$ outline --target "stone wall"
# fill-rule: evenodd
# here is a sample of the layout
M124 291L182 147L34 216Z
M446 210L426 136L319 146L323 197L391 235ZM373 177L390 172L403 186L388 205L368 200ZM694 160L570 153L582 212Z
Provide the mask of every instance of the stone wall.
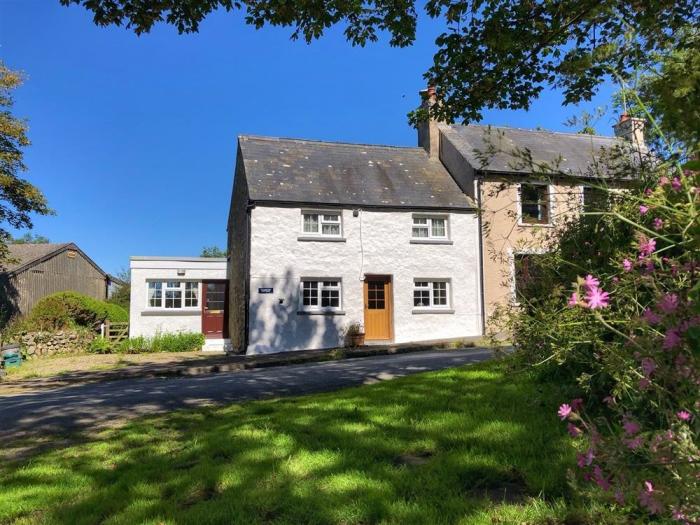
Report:
M86 351L90 343L96 336L95 334L85 331L64 330L53 332L31 332L18 335L13 338L15 343L19 343L23 356L27 359L57 354L61 354L82 353Z

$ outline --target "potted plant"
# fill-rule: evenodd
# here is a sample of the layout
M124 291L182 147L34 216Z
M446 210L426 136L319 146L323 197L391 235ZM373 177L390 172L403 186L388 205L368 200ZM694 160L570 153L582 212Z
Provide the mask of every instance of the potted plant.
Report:
M358 322L353 322L347 327L346 332L346 346L354 348L364 345L364 340L365 336L362 325Z

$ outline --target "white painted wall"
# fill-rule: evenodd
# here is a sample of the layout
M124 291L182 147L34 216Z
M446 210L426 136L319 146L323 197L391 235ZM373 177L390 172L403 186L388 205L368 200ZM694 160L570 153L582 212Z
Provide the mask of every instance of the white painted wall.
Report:
M130 337L144 336L151 337L158 333L187 332L201 333L201 281L209 279L226 279L226 260L188 257L178 258L167 257L157 258L134 257L130 260L131 278L130 324ZM153 308L148 306L148 280L199 281L199 307L190 309L175 309ZM185 269L185 275L178 275L178 269Z
M405 342L481 335L478 225L476 213L449 213L449 222L451 245L410 244L413 211L360 211L359 217L353 217L352 210L342 210L343 242L307 242L297 240L301 233L301 209L258 206L251 210L250 316L248 353L266 353L301 349L334 347L342 344L342 330L353 321L363 323L363 277L367 274L391 275L393 279L394 307L394 342ZM342 309L346 315L297 315L300 277L333 277L342 279ZM451 278L453 314L413 314L413 278ZM260 287L274 287L274 294L258 294Z

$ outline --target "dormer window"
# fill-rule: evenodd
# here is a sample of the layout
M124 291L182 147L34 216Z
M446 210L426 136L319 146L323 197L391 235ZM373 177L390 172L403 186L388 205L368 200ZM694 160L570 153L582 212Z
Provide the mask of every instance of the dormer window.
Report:
M340 213L332 212L305 212L302 213L302 235L307 236L334 237L341 237L341 220Z

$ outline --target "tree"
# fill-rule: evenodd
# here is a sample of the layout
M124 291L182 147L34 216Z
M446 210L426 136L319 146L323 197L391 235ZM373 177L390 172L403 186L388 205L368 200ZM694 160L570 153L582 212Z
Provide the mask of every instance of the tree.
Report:
M119 280L123 281L124 284L118 287L111 297L108 298L108 302L116 304L124 308L128 312L130 308L130 299L131 279L130 270L126 269L122 269L116 276Z
M27 123L13 116L9 109L13 106L12 90L21 85L23 79L21 74L8 68L0 61L0 263L7 259L8 253L7 245L11 238L5 224L17 229L32 227L31 213L35 213L44 215L52 213L42 192L26 180L19 177L19 173L26 170L23 160L23 149L31 143L26 135Z
M442 102L430 110L440 121L480 120L483 108L526 109L547 85L562 88L565 103L575 103L590 99L600 84L614 72L619 75L629 75L634 70L655 65L659 55L678 45L677 31L686 26L697 26L700 18L700 4L695 0L676 0L672 2L644 0L429 0L425 6L427 16L444 21L445 31L436 38L437 49L432 67L424 74L427 83L438 87ZM260 29L267 24L293 28L292 39L302 37L308 42L321 37L330 26L343 24L348 42L362 46L378 40L380 33L387 33L392 46L405 47L414 43L418 16L416 4L412 1L386 2L375 0L352 2L289 2L285 0L162 0L158 2L135 2L131 0L59 0L63 5L78 4L91 11L97 25L124 25L139 34L149 32L155 24L163 22L175 26L180 33L198 32L200 22L216 9L244 11L246 23ZM414 124L427 116L419 110L410 116Z
M216 258L222 258L227 257L226 251L221 249L217 246L213 245L214 246L205 247L203 248L200 257Z
M21 237L13 238L10 241L11 244L46 244L50 242L48 238L42 235L34 234L28 232Z

